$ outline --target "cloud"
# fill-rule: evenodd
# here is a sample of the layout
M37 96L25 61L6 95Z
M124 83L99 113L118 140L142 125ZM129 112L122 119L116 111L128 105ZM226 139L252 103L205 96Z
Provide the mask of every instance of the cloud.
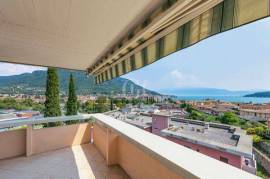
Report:
M172 88L193 87L203 86L202 81L197 78L195 74L193 74L181 71L180 69L172 68L172 69L165 71L165 70L160 73L159 72L161 71L155 71L160 69L154 69L150 71L136 71L124 76L124 77L129 79L138 84L148 89L155 90L159 91L157 90Z
M184 78L183 74L179 71L177 70L172 70L174 71L170 71L172 72L170 73L172 77L173 77L179 80L183 80Z
M8 63L4 63L0 62L0 76L5 76L16 75L24 73L30 73L37 70L46 70L46 68L45 67L41 67L26 65L14 64Z
M173 87L188 87L202 85L202 82L193 74L186 73L182 73L180 70L176 69L175 69L171 71L169 76L166 76L167 80L171 82Z

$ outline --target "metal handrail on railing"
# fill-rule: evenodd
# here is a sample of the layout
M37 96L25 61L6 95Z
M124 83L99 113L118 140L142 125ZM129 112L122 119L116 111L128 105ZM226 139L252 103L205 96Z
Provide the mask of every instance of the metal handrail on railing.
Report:
M66 116L50 117L34 118L24 119L20 119L10 120L0 121L0 128L16 127L26 125L30 125L46 123L51 122L58 122L73 121L86 120L91 118L92 114L80 114L78 115Z

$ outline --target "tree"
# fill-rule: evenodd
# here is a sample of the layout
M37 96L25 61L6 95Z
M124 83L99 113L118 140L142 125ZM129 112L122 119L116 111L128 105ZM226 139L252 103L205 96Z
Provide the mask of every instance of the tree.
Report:
M67 115L77 115L78 108L77 95L76 97L75 87L74 80L72 74L70 74L69 87L69 88L67 106L66 104L67 108L66 116Z
M254 135L256 133L255 128L251 128L253 127L249 128L246 130L246 133L249 135Z
M32 107L34 103L32 99L28 98L26 99L25 99L20 103L23 105L27 106L28 107Z
M54 68L48 68L47 73L46 91L45 94L46 98L45 103L44 117L48 117L61 116L60 102L59 97L59 82L57 72L58 71ZM54 126L57 124L53 123L49 123L48 125L50 126Z
M187 104L186 107L186 111L190 113L193 111L193 107L189 104Z
M221 119L219 119L221 123L228 124L234 124L240 121L239 120L239 119L235 113L231 112L226 112L219 118Z
M114 109L113 104L113 98L110 98L110 110L113 110Z
M255 145L260 143L262 139L261 138L261 137L257 135L253 135L253 142Z
M102 113L107 111L109 110L109 106L107 104L107 98L105 96L102 96L98 97L98 98L96 102L97 103L96 106L96 110L98 113Z
M82 106L83 111L88 113L92 113L96 112L95 109L95 101L91 100L89 100L85 102Z
M180 104L180 108L181 108L185 109L187 105L187 103L182 103Z

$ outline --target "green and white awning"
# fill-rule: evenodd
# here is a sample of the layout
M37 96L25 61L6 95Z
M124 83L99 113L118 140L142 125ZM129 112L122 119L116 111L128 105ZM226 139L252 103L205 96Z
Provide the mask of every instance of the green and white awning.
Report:
M207 9L191 20L179 26L171 28L176 23L172 23L168 25L163 29L157 32L149 39L142 39L137 47L128 51L126 54L121 54L110 63L107 63L97 70L92 66L88 71L88 72L95 75L96 83L100 83L117 77L132 71L136 70L154 62L170 54L188 47L202 40L217 34L240 26L269 16L270 12L270 0L224 0L209 9ZM172 29L165 32L165 31L170 28Z

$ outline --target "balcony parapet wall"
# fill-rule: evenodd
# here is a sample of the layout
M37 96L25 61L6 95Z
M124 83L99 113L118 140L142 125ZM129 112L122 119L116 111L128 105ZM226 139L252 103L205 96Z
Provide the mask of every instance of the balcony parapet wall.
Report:
M95 114L91 117L95 119L94 128L94 143L96 148L100 150L107 162L107 164L118 164L128 173L131 178L141 178L139 179L148 178L187 178L191 179L204 178L209 178L214 179L219 178L242 179L253 179L260 178L249 173L204 155L172 142L161 137L145 131L124 122L102 114Z
M217 179L215 178L246 179L253 179L260 178L234 167L226 164L202 154L189 149L158 136L150 133L124 122L102 114L86 114L88 115L66 116L47 118L20 120L6 121L0 122L0 128L27 125L26 129L15 130L11 131L0 132L0 159L2 159L24 155L30 156L31 155L80 144L87 143L92 141L96 147L106 159L107 165L113 165L118 164L126 171L131 178L147 179L152 178L187 178L191 179L204 178ZM87 120L91 118L91 122L40 129L33 129L33 125L42 123L75 120ZM94 130L92 130L92 121L94 121Z
M0 132L0 159L5 159L20 156L29 156L40 153L50 151L81 144L89 143L91 138L91 129L92 123L87 122L69 125L38 129L33 129L33 124L38 124L50 122L55 122L73 120L83 120L91 118L89 115L76 115L78 116L73 116L55 117L35 119L18 120L6 121L0 122L0 128L12 127L17 126L28 126L21 129L15 129L7 131Z

